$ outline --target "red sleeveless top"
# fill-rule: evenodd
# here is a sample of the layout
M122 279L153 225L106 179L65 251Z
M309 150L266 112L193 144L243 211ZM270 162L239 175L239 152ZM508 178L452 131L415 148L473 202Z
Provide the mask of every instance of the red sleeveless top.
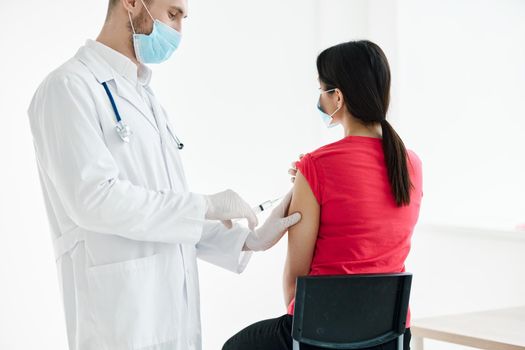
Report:
M324 146L313 152L306 154L297 165L298 170L303 174L320 206L320 223L316 244L309 275L358 274L397 273L405 271L405 260L410 250L412 233L418 219L422 195L422 167L420 159L414 152L407 150L410 179L413 185L409 206L397 207L389 182L382 146L382 139L362 136L347 136L341 140ZM293 314L294 299L288 307L288 313ZM410 310L407 319L407 328L410 327Z

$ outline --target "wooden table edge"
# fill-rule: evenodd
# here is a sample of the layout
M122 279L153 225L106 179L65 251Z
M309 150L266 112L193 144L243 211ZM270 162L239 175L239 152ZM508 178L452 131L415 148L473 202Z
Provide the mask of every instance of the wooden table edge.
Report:
M423 326L411 325L410 329L413 337L425 338L448 342L487 350L525 350L525 346L502 343L497 341L484 339L481 338L463 335L446 331L433 330Z

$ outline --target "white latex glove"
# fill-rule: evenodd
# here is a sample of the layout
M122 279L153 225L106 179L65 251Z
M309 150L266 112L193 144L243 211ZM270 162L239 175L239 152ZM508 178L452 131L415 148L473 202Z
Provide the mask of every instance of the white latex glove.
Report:
M229 189L228 190L211 195L205 196L207 204L207 211L204 217L208 220L221 220L224 225L228 228L232 228L232 219L246 218L248 221L248 225L251 231L258 225L258 220L255 213L247 202L242 199L237 193Z
M301 220L301 214L298 212L292 214L288 216L285 216L288 210L292 196L292 190L288 192L288 193L277 207L273 209L270 215L261 227L249 234L245 243L245 249L253 251L261 251L269 249L279 241L287 230Z

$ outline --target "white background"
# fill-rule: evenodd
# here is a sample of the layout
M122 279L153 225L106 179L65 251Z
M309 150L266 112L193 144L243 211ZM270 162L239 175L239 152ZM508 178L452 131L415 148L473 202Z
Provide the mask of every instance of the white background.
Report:
M185 22L183 44L169 63L154 67L153 87L168 111L173 115L179 136L185 144L183 159L193 192L212 193L231 187L253 204L282 195L290 186L287 167L298 155L342 137L342 129L325 129L316 111L317 91L315 57L323 48L345 41L365 38L378 42L390 59L393 77L392 105L389 117L408 147L417 152L424 164L424 201L407 269L415 274L411 303L414 318L525 304L525 233L513 228L525 220L525 112L525 1L515 1L315 0L216 1L190 0L190 18ZM49 232L38 180L26 110L34 90L47 73L72 56L85 39L96 37L105 17L106 1L53 0L45 2L32 0L0 2L0 72L0 163L0 350L66 349L65 329ZM204 349L219 349L225 340L243 327L262 319L280 316L285 312L280 285L286 244L284 239L270 252L256 254L243 275L234 275L202 262L200 270ZM460 348L430 341L427 349L453 349Z

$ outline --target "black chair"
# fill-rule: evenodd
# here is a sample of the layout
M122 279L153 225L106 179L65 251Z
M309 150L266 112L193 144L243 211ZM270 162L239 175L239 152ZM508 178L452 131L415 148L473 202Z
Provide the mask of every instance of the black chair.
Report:
M317 276L306 276L297 278L295 306L292 329L293 345L294 350L307 347L316 347L322 349L361 349L381 345L398 338L397 345L398 350L402 350L412 278L412 274L408 273L395 274Z

